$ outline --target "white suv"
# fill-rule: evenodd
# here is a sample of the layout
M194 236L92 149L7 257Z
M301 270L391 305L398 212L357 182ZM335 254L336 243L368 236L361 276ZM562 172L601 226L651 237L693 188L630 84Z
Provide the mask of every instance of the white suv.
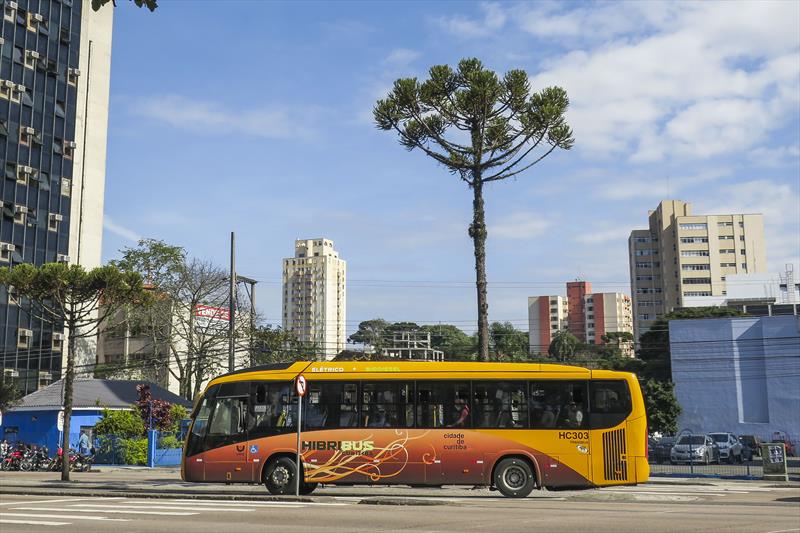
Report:
M730 463L739 462L739 463L743 462L743 445L739 442L737 437L730 433L712 433L710 434L719 449L720 462L725 461Z

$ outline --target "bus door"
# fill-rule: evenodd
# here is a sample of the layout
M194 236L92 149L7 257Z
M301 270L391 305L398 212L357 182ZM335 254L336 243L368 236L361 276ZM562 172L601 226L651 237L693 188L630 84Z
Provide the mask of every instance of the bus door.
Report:
M252 481L253 471L252 462L248 460L249 450L247 439L247 419L250 382L245 382L222 383L214 401L205 439L207 450L204 455L206 481L220 481L241 482Z
M590 381L590 409L589 420L591 429L591 457L593 484L600 485L610 483L635 482L635 461L629 460L627 446L627 436L625 420L631 412L631 398L627 382L623 380L615 380L601 381Z

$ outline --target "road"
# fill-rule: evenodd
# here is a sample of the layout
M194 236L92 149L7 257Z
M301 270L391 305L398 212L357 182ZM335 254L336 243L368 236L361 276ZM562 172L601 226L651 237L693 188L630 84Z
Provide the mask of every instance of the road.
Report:
M408 530L428 532L603 531L615 532L722 531L800 533L800 488L763 484L729 484L679 486L649 485L574 492L536 492L535 496L519 500L507 499L486 491L464 492L463 497L440 497L436 491L416 491L416 498L371 498L377 491L367 488L351 488L341 496L321 496L309 501L238 501L176 497L154 499L121 497L79 497L0 495L0 529L3 533L77 531L84 533L115 531L194 533L227 531L246 532L363 532Z

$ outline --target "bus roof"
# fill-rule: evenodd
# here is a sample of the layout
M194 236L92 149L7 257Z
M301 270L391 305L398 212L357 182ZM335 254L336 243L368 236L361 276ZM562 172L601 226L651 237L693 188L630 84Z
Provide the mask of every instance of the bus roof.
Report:
M299 361L256 366L239 370L219 376L211 381L209 385L225 382L258 379L292 379L300 374L304 374L308 380L353 379L410 379L421 378L434 379L438 377L469 379L479 378L488 374L496 378L519 378L520 374L548 373L549 377L580 378L587 379L595 372L603 377L621 374L616 372L604 371L599 372L576 366L536 363L484 362L465 362L401 361L339 361L317 362Z

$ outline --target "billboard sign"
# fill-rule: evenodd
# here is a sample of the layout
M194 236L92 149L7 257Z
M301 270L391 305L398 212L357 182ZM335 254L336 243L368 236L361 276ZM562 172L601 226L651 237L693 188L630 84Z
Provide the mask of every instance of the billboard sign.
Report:
M229 309L198 304L194 309L195 328L203 331L210 330L227 329L230 318Z

